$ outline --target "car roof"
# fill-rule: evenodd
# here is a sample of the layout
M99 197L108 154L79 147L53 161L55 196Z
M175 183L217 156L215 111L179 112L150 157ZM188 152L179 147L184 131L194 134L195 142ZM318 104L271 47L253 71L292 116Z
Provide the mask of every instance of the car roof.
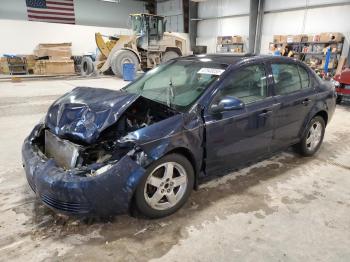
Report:
M210 59L211 62L230 65L237 64L241 62L256 61L256 62L261 61L265 61L267 60L272 62L283 61L287 62L294 61L298 61L294 58L284 57L280 56L264 55L259 55L248 53L244 54L208 54L194 55L182 57L177 58L176 60L191 60L201 62L208 62L203 59Z

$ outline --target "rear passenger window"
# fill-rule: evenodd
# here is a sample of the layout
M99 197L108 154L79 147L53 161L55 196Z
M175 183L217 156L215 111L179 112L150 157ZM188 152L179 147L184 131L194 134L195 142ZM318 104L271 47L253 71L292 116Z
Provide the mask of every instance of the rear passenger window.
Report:
M308 88L309 86L309 75L308 73L303 67L299 66L298 65L300 76L302 88Z
M224 83L224 86L216 100L225 96L233 96L239 99L246 104L247 104L264 99L267 95L267 81L264 66L262 65L253 65L249 66L246 66L227 78Z
M298 68L296 65L288 64L273 64L271 65L275 84L275 89L276 95L279 95L291 93L301 89L301 83L299 75Z

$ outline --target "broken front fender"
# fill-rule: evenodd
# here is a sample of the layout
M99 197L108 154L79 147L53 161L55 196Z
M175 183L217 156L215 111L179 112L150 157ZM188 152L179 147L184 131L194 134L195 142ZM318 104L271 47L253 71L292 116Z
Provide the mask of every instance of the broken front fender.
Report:
M25 170L27 179L33 190L45 205L59 212L68 214L79 215L100 215L104 216L128 212L130 202L134 192L140 180L146 171L127 155L123 157L116 163L104 171L100 168L100 174L93 176L81 176L81 170L77 169L65 170L57 166L53 160L45 158L33 145L29 139L25 139L22 149L23 165Z

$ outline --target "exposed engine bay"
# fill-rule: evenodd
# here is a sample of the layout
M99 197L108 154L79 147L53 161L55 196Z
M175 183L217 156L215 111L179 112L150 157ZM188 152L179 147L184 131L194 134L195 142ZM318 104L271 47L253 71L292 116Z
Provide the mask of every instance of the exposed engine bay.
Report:
M161 104L143 97L139 97L121 114L116 123L111 125L101 132L96 142L90 144L86 144L74 139L65 137L59 137L53 134L51 130L47 127L41 131L39 136L33 141L47 158L53 158L58 165L64 169L81 168L93 165L97 165L111 161L117 161L133 149L134 143L123 143L119 140L129 133L149 126L179 113L165 105Z
M105 140L118 138L126 135L126 134L148 126L163 120L172 116L178 113L165 105L158 103L143 97L139 97L121 116L117 123L111 126L101 133L99 140Z

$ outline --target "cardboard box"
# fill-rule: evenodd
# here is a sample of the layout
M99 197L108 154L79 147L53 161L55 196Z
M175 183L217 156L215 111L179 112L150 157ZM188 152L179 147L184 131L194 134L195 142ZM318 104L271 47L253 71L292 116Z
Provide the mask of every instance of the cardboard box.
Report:
M313 42L313 39L314 35L308 35L307 38L307 42Z
M27 66L27 72L30 74L34 74L34 71L37 57L33 55L25 55L24 58L26 62Z
M280 39L280 43L286 43L287 41L287 36L285 35L281 35Z
M235 35L237 36L233 36L232 39L232 43L243 43L243 40L241 36Z
M274 35L273 38L273 43L280 43L281 39L281 35Z
M59 43L55 44L39 44L34 51L34 55L38 57L47 57L45 56L52 57L71 57L72 55L71 47L71 43Z
M308 36L303 34L299 34L301 35L294 35L293 38L293 42L307 42L308 40Z
M286 38L286 42L289 43L293 42L293 35L287 35Z
M34 74L43 75L58 75L73 74L75 73L73 60L62 61L46 60L38 60L35 65L34 72Z
M333 32L329 32L325 33L321 33L320 36L320 42L325 42L334 41L338 42L341 41L344 36L342 35L344 34Z
M218 37L218 45L221 37L221 44L228 44L243 43L243 40L241 36L236 35L234 36L226 36Z
M273 38L273 43L286 43L287 41L287 36L285 35L274 35Z
M10 73L7 61L7 58L3 57L1 57L0 60L0 74L8 74Z

